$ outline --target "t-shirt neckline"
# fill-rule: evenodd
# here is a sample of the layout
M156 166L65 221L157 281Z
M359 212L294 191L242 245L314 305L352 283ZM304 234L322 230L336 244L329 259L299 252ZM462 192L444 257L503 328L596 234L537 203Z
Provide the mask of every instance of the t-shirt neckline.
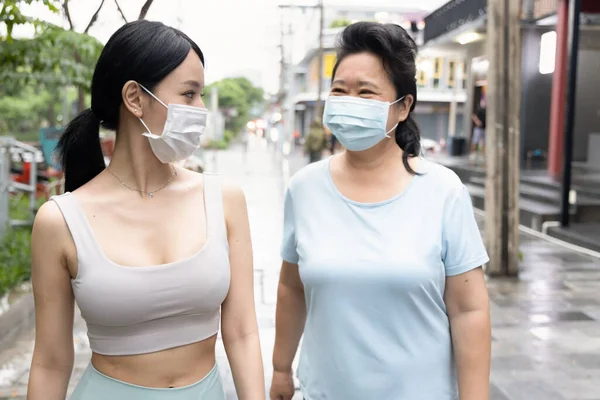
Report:
M331 160L339 155L331 155L324 164L325 172L332 189L342 200L350 204L360 207L371 208L383 206L396 201L406 195L416 183L424 175L414 175L411 180L406 186L405 188L395 195L388 199L376 202L359 202L351 199L342 194L335 184L331 174ZM428 162L425 158L421 157L421 162L418 169L420 174L424 174L427 172L426 163Z

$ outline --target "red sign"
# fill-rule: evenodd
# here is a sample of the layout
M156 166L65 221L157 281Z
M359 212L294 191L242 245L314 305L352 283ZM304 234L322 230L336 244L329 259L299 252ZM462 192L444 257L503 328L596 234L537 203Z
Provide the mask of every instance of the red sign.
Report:
M556 13L558 9L558 6L561 1L570 1L568 0L534 0L534 4L533 15L534 19L539 19ZM581 9L582 13L600 13L600 0L582 0L582 7Z

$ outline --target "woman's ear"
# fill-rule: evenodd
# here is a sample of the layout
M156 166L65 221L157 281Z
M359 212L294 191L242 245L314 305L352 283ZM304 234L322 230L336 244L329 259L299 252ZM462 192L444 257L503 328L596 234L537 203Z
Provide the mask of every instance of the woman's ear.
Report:
M399 109L398 121L399 123L404 121L407 119L414 101L414 97L410 94L405 96L402 100L397 103L397 105Z
M123 103L127 110L132 113L135 117L139 118L143 118L143 107L142 90L138 83L134 81L127 81L123 87L122 91L122 95Z

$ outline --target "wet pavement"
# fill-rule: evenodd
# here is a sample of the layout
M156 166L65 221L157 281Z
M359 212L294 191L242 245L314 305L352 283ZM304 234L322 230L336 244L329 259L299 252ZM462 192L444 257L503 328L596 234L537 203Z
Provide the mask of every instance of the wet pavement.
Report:
M488 283L490 294L493 331L492 400L600 400L600 260L576 253L539 238L521 233L521 250L524 256L519 279L490 279ZM280 262L278 251L282 225L282 210L283 196L288 177L304 164L304 158L294 153L287 162L259 142L253 144L244 162L241 148L206 155L209 170L219 172L242 186L247 196L254 252L256 304L266 376L265 387L271 381L271 355L274 339L274 316L277 284ZM24 398L33 343L33 331L22 336L13 349L0 354L0 398ZM90 354L83 322L78 316L74 331L76 359L71 386L73 388L89 360ZM216 350L228 399L236 399L228 364L221 342Z

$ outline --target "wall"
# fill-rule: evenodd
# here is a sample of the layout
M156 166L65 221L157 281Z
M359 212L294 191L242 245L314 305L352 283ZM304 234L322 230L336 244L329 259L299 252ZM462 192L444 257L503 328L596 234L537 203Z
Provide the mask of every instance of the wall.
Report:
M463 117L462 119L464 123L462 131L458 129L458 123L456 132L458 137L465 137L470 140L472 128L471 118L474 102L474 86L475 84L471 68L472 59L486 55L486 39L466 45L467 49L466 61L467 65L467 100L463 112Z
M541 35L551 30L547 28L543 29L536 27L524 27L522 41L522 54L521 125L521 160L525 159L527 151L538 149L548 150L548 143L553 74L540 74L539 69Z
M542 34L550 30L533 27L525 27L523 36L521 134L522 138L522 155L524 160L527 151L537 149L548 150L548 145L550 111L553 74L539 74L540 39ZM574 142L573 161L587 162L589 139L589 134L593 132L600 132L600 84L598 80L598 66L600 62L600 32L592 31L582 31L578 65L578 72L576 102L576 117L574 133ZM565 111L567 106L565 98Z
M449 124L449 103L418 103L412 115L420 129L422 138L430 139L438 141L441 139L447 139ZM464 121L462 105L457 105L457 113L456 128L457 136L460 136L459 133L464 131Z
M582 44L579 56L576 102L576 119L574 133L574 144L573 161L587 161L589 138L589 134L593 132L600 132L600 81L599 77L600 55L600 32L596 31L588 31L582 33Z
M453 97L464 99L465 95L466 74L462 74L464 62L460 54L436 53L432 51L425 55L417 58L418 69L417 74L417 104L414 112L415 120L420 126L422 137L434 140L447 139L449 132L449 117L450 104L449 100ZM464 120L463 105L460 101L457 105L456 128L456 135L461 137L464 133Z
M336 58L336 52L329 50L325 50L323 58L323 92L330 91L331 77ZM318 65L319 59L317 54L315 57L311 59L308 65L308 72L306 78L306 91L316 93L318 89Z

